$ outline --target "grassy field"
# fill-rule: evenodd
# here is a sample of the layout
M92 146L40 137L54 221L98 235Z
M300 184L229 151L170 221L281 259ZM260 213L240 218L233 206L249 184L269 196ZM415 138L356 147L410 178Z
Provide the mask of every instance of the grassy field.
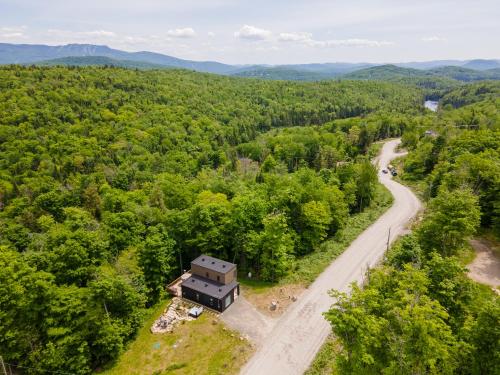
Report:
M239 334L225 328L223 324L215 319L215 315L206 312L195 321L187 322L176 327L173 333L157 334L150 333L150 327L168 305L169 301L167 300L152 309L137 337L129 346L114 366L100 373L107 375L153 374L157 375L178 374L236 374L241 366L245 363L253 350L247 340L241 340Z

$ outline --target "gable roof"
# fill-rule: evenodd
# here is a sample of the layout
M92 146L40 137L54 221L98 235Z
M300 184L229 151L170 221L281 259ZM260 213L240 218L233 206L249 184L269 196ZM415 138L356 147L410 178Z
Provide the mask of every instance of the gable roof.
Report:
M226 273L232 270L236 267L236 264L225 261L206 255L202 254L190 263L192 264L203 267L213 271L225 274Z

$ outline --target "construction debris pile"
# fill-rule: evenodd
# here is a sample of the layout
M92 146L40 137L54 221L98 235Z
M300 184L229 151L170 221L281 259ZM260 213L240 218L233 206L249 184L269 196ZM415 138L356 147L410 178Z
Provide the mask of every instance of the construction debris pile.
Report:
M190 321L196 319L189 316L188 312L191 306L190 306L185 303L179 298L175 297L170 304L165 310L163 314L156 320L151 328L151 333L162 333L173 332L173 330L178 323L182 321Z

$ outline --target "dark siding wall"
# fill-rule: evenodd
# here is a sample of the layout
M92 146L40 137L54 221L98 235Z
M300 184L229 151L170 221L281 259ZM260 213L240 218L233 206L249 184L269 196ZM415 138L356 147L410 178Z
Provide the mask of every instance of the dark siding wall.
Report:
M239 295L239 285L238 285L220 300L216 298L210 296L196 291L184 286L181 287L182 291L182 297L193 301L208 307L212 309L217 311L222 312L234 302L234 293L236 289ZM230 303L226 306L226 300L229 296Z
M223 305L222 301L221 301L216 298L210 296L203 293L198 292L184 286L181 286L183 299L185 298L201 304L215 310L222 312L223 310Z
M234 288L225 296L221 299L221 303L222 311L223 311L229 307L234 301L235 300L234 295L236 291L237 295L241 294L240 293L239 284L237 284L235 288ZM226 300L229 296L230 300L230 302L227 306L226 304Z

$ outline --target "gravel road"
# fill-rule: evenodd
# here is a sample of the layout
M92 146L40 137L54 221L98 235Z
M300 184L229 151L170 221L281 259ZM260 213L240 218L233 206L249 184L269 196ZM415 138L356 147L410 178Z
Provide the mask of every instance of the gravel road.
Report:
M367 267L373 267L381 260L386 249L389 231L391 242L405 231L408 223L414 218L421 207L419 200L409 189L392 180L390 174L384 174L380 171L394 158L400 155L394 152L399 143L399 139L385 142L378 160L379 170L379 180L390 190L394 197L394 205L354 241L345 252L334 261L328 267L302 295L300 299L288 309L275 325L255 354L241 370L241 374L260 375L282 375L303 374L307 369L332 329L321 314L332 306L333 300L328 294L329 289L348 291L351 282L362 282Z

